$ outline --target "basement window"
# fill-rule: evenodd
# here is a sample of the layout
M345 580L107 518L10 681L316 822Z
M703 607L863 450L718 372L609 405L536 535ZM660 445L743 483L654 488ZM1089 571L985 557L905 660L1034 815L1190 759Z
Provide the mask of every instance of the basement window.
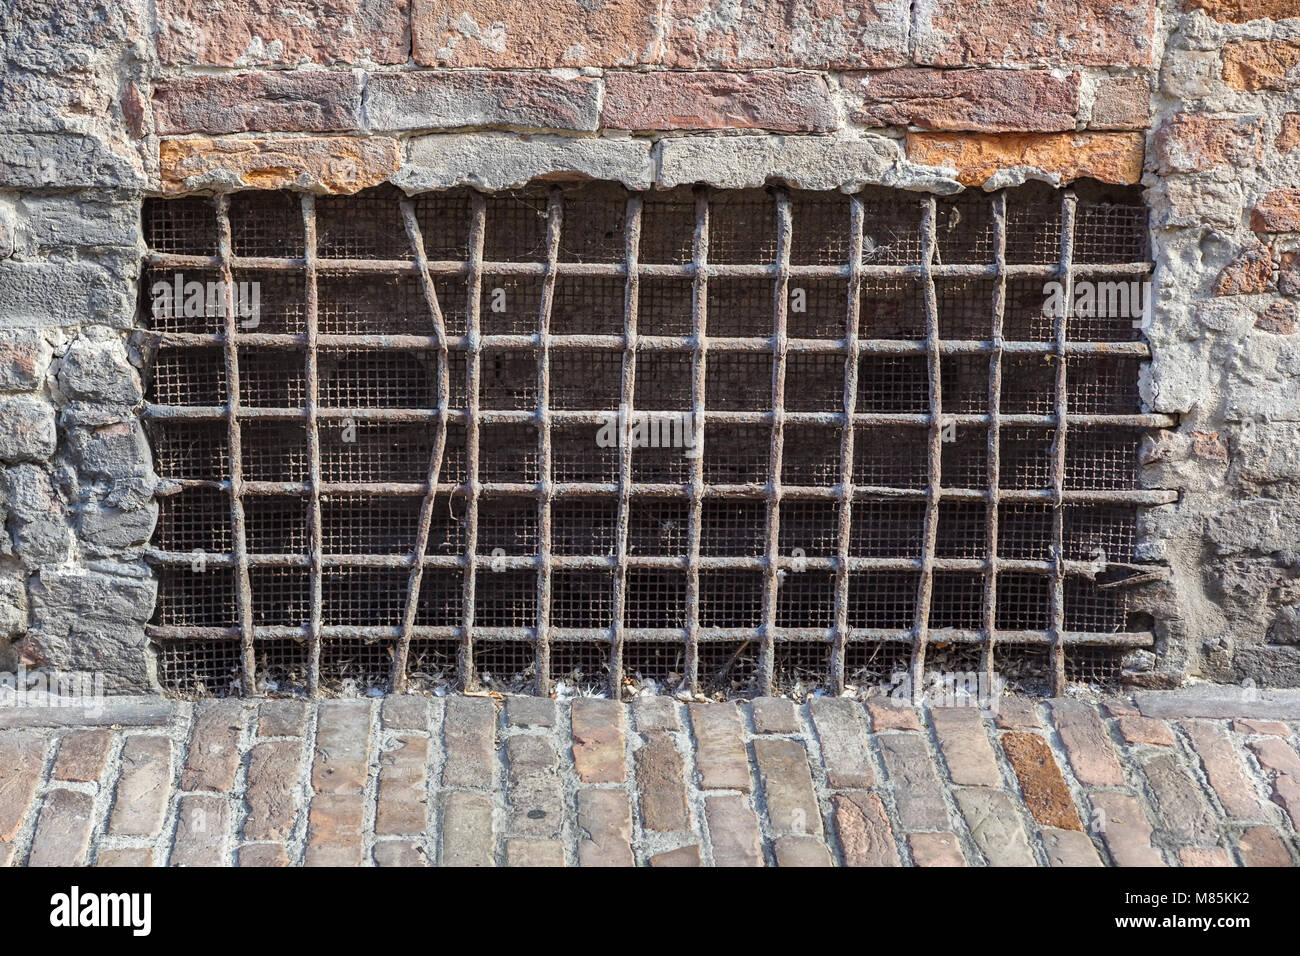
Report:
M408 198L386 187L347 198L259 192L147 202L142 318L152 355L147 417L162 486L152 549L160 591L153 627L162 684L178 694L327 693L376 687L476 686L542 693L622 693L630 686L740 694L854 688L951 672L997 674L1026 689L1060 693L1067 679L1114 680L1120 655L1153 639L1127 584L1148 574L1136 546L1140 509L1172 495L1137 488L1138 441L1164 418L1143 413L1137 392L1149 260L1145 211L1136 193L1085 183L1058 192L1039 185L945 199L873 188L857 194L678 189L640 194L598 182L490 194L456 190Z

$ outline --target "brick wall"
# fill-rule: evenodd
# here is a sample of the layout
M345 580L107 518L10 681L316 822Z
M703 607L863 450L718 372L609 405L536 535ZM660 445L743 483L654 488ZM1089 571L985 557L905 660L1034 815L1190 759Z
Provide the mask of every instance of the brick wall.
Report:
M1293 0L1076 0L1038 5L1012 0L790 0L534 0L283 0L275 5L214 0L12 0L0 89L0 443L6 533L0 541L0 653L57 666L108 666L119 687L148 687L153 679L142 627L152 605L152 583L140 551L154 519L152 466L138 421L140 356L132 335L138 275L138 208L142 196L269 187L347 193L390 180L410 192L459 185L499 190L538 178L611 178L638 189L701 181L734 188L778 181L821 190L875 183L937 193L1084 177L1148 187L1157 262L1152 364L1141 385L1149 410L1181 415L1181 427L1155 437L1144 452L1144 482L1185 489L1181 503L1152 511L1145 527L1148 556L1169 561L1174 576L1153 594L1162 661L1135 679L1158 685L1191 676L1300 685L1300 509L1288 506L1300 482L1296 301L1300 287L1300 6Z

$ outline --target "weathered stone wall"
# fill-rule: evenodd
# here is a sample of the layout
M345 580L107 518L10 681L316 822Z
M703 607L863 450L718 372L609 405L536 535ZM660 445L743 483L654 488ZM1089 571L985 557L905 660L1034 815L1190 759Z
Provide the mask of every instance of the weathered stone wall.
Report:
M132 350L142 196L252 188L350 192L388 180L411 192L463 184L498 190L539 178L609 178L639 189L703 181L730 188L779 181L820 190L872 183L939 192L1086 177L1148 187L1157 262L1152 364L1142 384L1149 410L1182 416L1179 428L1153 438L1145 452L1144 482L1185 491L1180 503L1151 511L1145 525L1147 556L1170 564L1170 580L1150 590L1161 662L1135 679L1159 685L1190 677L1300 685L1300 413L1296 305L1300 287L1300 5L1293 0L1079 0L1039 5L1013 0L790 0L537 0L285 0L277 4L199 0L11 0L0 40L0 453L5 534L0 537L0 653L58 667L107 669L116 688L153 686L143 624L152 610L153 583L139 553L154 520L151 456L138 421L140 356Z

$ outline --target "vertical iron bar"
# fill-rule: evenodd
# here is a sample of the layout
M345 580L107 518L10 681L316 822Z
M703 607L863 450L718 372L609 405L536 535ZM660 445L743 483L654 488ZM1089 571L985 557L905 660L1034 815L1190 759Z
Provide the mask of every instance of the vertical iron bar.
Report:
M463 568L462 638L457 657L457 668L460 685L466 689L474 689L477 683L473 659L473 634L476 594L476 562L478 511L480 492L479 457L480 432L479 423L480 406L479 383L481 364L481 330L480 326L483 261L486 226L486 200L483 194L474 191L471 195L471 222L469 238L469 274L467 282L466 371L466 469Z
M400 206L406 232L412 248L413 266L419 275L437 342L437 421L434 446L427 470L426 490L421 503L402 625L394 655L390 685L393 694L405 691L410 643L418 612L423 572L423 558L426 552L435 499L446 443L448 427L448 409L450 397L447 336L434 282L430 274L421 231L412 200L403 199Z
M993 289L992 348L989 360L987 458L987 489L985 531L987 553L984 577L983 612L984 648L982 654L981 669L988 686L992 688L995 667L994 650L996 634L1000 476L1000 403L1006 284L1006 192L1000 190L993 198L993 242L997 273Z
M774 666L774 642L777 618L778 592L782 575L779 548L779 519L784 436L784 397L786 370L789 271L791 254L792 226L792 212L790 196L784 189L775 192L777 220L776 277L773 292L774 319L772 387L772 424L767 491L766 547L762 642L755 691L759 695L771 694Z
M623 669L624 611L626 596L626 560L632 476L632 449L624 427L631 419L634 404L639 292L639 250L643 205L642 194L631 194L627 202L625 220L625 259L627 271L624 298L624 341L621 375L621 397L618 412L619 485L615 544L616 548L612 621L612 640L610 664L610 694L613 699L620 700Z
M1063 493L1066 462L1067 418L1068 411L1066 346L1068 317L1073 297L1073 252L1077 197L1072 189L1066 189L1062 196L1060 279L1063 289L1062 306L1054 317L1053 339L1056 368L1054 405L1055 431L1052 448L1051 481L1053 496L1051 560L1052 584L1050 602L1051 634L1051 670L1054 696L1061 696L1065 693L1064 598L1064 556Z
M539 347L537 377L537 417L539 458L538 533L537 625L536 648L536 688L538 694L545 696L550 692L550 613L552 583L551 525L552 521L552 456L549 401L550 365L550 327L563 215L563 193L559 187L553 187L548 197L546 266L543 276L539 310Z
M699 691L699 661L700 551L706 444L705 409L707 357L707 334L709 215L709 192L702 185L695 190L695 227L692 252L693 272L692 329L693 339L692 362L692 425L695 430L696 444L691 462L690 500L688 522L687 566L687 614L685 671L683 682L692 694Z
M846 309L846 352L843 403L845 418L841 436L841 457L838 481L839 504L835 580L834 631L830 662L830 679L835 695L843 694L845 682L845 654L848 631L849 575L848 564L851 530L854 481L853 468L855 441L853 418L856 408L859 369L862 262L865 212L862 197L855 195L850 197L849 276Z
M305 255L306 393L305 402L310 494L308 504L310 564L310 596L308 652L308 685L310 695L317 696L320 688L320 673L323 585L323 543L320 492L322 473L318 422L319 380L317 347L319 332L317 266L317 225L314 195L306 193L302 197Z
M933 273L934 258L936 253L936 227L937 205L934 196L928 196L923 202L921 266L926 317L926 339L929 392L929 435L927 462L928 481L925 520L922 542L921 565L912 640L911 682L913 699L919 703L922 697L926 653L929 636L929 616L932 598L937 530L941 492L943 423L938 308Z
M224 352L227 394L227 415L230 468L230 489L236 595L241 639L242 687L245 696L257 695L253 613L247 547L245 516L243 504L242 444L239 411L240 404L238 359L236 341L237 323L231 262L233 254L229 210L230 198L227 193L216 198L218 249L223 285L223 307Z

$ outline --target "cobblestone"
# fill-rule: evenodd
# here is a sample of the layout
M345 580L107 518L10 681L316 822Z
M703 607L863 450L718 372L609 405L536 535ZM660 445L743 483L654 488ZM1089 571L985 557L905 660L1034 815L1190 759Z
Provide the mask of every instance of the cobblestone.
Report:
M821 698L800 706L773 699L738 705L644 697L625 705L603 700L560 701L472 697L209 703L173 707L169 724L48 724L14 710L0 737L0 865L298 866L303 865L721 866L1238 865L1292 865L1297 861L1300 764L1290 723L1248 714L1149 718L1114 701L1103 707L1061 699L1046 706L1008 697L996 713ZM1155 713L1209 708L1163 705L1148 694L1141 702ZM629 755L625 727L636 728Z

